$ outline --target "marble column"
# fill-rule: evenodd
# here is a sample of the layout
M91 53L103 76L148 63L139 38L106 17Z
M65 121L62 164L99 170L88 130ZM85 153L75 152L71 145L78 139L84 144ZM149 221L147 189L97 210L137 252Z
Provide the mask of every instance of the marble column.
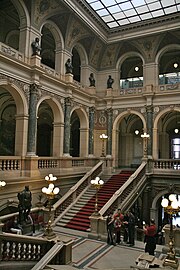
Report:
M94 107L90 107L89 110L89 148L88 146L89 150L89 153L87 154L92 155L94 154L94 133L93 135L94 131L94 113L95 109Z
M64 156L70 156L70 120L71 104L71 100L68 96L67 98L65 98L64 116L64 149L63 147Z
M154 106L150 105L146 107L147 119L147 132L150 136L149 140L148 138L147 149L147 155L153 156L152 155L152 149L153 133L153 129L152 131L153 125L153 107Z
M37 109L38 91L38 85L34 84L33 83L30 87L29 107L29 115L28 128L28 132L27 149L27 155L30 156L35 156L36 154L36 143L37 125Z
M107 143L107 156L111 156L112 154L112 120L113 112L112 108L109 108L107 111L107 134L108 138Z

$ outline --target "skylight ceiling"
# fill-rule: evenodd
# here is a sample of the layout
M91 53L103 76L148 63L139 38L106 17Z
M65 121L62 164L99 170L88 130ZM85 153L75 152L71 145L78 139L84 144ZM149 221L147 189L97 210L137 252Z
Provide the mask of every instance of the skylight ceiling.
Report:
M137 22L141 22L146 20L155 18L174 13L180 11L180 0L85 0L95 11L107 25L111 29L116 27L123 26Z

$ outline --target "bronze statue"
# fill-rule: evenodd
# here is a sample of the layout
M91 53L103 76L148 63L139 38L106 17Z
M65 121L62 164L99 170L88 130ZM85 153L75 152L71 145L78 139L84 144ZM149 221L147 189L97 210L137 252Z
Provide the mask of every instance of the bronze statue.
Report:
M90 88L91 86L95 87L95 82L94 75L95 74L91 73L89 78L90 84Z
M19 192L17 196L18 196L19 202L18 209L19 207L19 222L20 224L24 223L28 220L28 216L29 216L32 204L32 195L30 189L29 191L29 186L25 186L25 189L21 192Z
M71 60L72 59L68 58L65 64L66 70L66 74L72 73L73 67L71 61Z
M114 83L114 80L111 76L110 74L109 77L107 81L107 88L112 88L112 84Z
M33 41L31 45L32 47L33 52L32 56L35 55L40 55L41 49L39 43L39 38L37 37L36 36L35 41Z

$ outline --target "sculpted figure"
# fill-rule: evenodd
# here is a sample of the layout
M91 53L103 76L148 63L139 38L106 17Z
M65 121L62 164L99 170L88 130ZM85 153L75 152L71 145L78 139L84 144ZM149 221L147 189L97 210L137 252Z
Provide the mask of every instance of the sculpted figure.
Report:
M109 77L107 81L107 88L112 88L112 84L114 83L114 80L111 76L110 74Z
M30 189L29 191L29 186L25 186L25 189L21 192L19 192L17 196L18 196L19 202L18 209L19 207L19 223L21 224L27 221L28 219L29 213L30 215L30 211L32 204L32 195Z
M39 38L37 37L36 36L35 41L33 41L31 45L33 52L32 56L35 55L40 55L41 49L39 43Z
M69 57L65 64L66 70L66 74L71 73L72 73L73 67L71 61L71 60Z
M91 88L91 86L95 87L95 82L94 75L95 74L91 73L89 78L90 86Z

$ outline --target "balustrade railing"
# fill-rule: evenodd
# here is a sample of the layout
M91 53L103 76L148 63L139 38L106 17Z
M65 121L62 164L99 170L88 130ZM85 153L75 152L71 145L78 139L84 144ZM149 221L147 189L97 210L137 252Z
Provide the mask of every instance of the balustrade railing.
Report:
M129 178L123 186L118 190L117 190L107 203L103 206L99 212L102 216L107 216L108 214L114 212L119 206L123 211L125 210L126 211L131 207L135 200L137 196L138 193L138 197L140 192L140 191L145 183L146 177L145 172L146 174L146 162L143 162L135 172Z
M25 236L21 236L13 234L7 233L2 233L4 234L0 234L0 246L1 250L0 255L0 261L39 261L53 245L53 242L48 241L42 238L33 237Z
M101 161L95 166L80 179L64 196L53 205L53 207L55 210L55 218L54 225L61 217L61 215L76 199L89 185L90 184L90 180L93 179L100 174L101 171L102 173L103 165L103 161Z
M170 170L168 169L173 170L180 170L180 159L159 159L151 161L153 162L153 168L156 169L165 169L166 171L166 169Z

